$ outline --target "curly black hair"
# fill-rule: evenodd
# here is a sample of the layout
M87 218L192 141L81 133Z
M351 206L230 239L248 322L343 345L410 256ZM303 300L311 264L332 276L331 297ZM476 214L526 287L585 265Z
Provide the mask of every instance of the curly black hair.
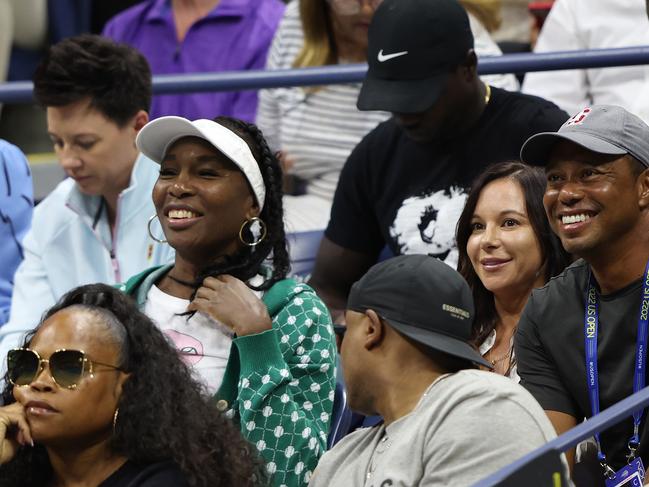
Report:
M260 168L266 190L265 204L259 216L266 225L267 231L266 237L256 247L247 247L215 264L211 264L202 269L197 278L195 284L196 289L200 287L206 277L229 274L245 282L259 273L262 263L270 258L272 262L272 273L260 286L248 285L257 290L267 290L276 282L285 278L290 268L290 261L288 251L283 219L282 190L282 174L281 167L276 155L272 153L261 131L253 124L229 117L221 116L214 119L214 121L233 131L247 143ZM253 236L248 232L245 239L253 240Z
M86 98L90 98L90 106L96 109L120 127L124 127L131 118L141 110L149 111L152 94L152 83L150 66L142 54L136 49L125 44L120 44L102 36L86 34L65 39L50 48L37 68L34 77L34 95L38 103L44 107L52 106L57 107L68 105Z
M79 287L69 292L54 306L46 312L41 322L26 338L23 346L27 347L43 322L60 310L73 306L81 306L105 317L103 326L114 317L127 331L121 335L125 340L120 345L121 368L130 373L118 404L119 416L111 443L113 451L136 463L147 464L163 461L173 461L185 474L191 486L201 487L266 485L267 478L261 461L251 445L243 439L233 422L218 411L209 401L203 389L160 330L141 312L130 298L114 288L104 284L93 284ZM45 447L37 444L34 448L22 447L12 461L0 467L0 487L34 487L48 484L52 471ZM5 404L16 402L6 374L3 398Z

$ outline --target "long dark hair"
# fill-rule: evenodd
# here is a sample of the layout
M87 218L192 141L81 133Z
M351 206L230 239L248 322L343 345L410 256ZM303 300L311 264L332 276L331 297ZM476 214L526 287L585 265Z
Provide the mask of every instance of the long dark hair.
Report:
M269 258L272 262L272 273L258 286L248 285L257 290L264 290L269 288L276 282L285 278L290 268L290 261L288 252L283 220L282 189L282 173L280 164L276 156L270 149L261 131L254 125L234 118L222 116L213 120L231 130L244 139L259 165L266 189L265 204L259 216L265 222L267 229L267 234L265 239L255 247L247 247L232 256L228 256L217 263L211 264L202 269L194 283L197 290L206 277L230 274L245 282L259 273L261 265ZM252 235L247 235L248 239L253 239Z
M480 194L486 185L498 179L509 178L517 182L523 191L527 213L532 227L540 246L545 272L545 281L558 274L570 263L570 256L563 248L557 236L552 232L543 207L543 198L546 182L543 170L517 161L506 161L489 166L473 183L464 208L457 225L456 236L459 255L458 270L468 283L472 290L475 303L475 317L472 333L472 341L479 346L494 329L498 320L493 293L486 289L476 273L467 253L467 243L472 232L471 223Z
M44 321L59 311L72 306L81 306L104 317L104 321L121 323L125 331L119 344L120 366L130 374L123 387L123 392L118 404L119 410L118 421L110 445L112 450L136 463L147 464L162 461L173 461L186 475L189 485L199 487L264 485L265 474L260 460L232 422L216 410L174 348L148 317L141 313L131 299L112 287L102 284L94 284L79 287L69 292L45 314L40 324L26 338L23 346L27 347ZM24 446L11 461L0 467L0 487L36 487L47 485L52 474L51 464L44 446L38 444L33 448ZM5 404L16 402L6 374L3 398Z

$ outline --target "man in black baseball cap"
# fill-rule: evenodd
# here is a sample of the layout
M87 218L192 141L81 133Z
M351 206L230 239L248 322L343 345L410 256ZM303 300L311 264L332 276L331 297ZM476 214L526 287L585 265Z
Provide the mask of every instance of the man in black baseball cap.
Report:
M376 10L368 32L368 71L358 99L358 107L363 110L382 110L392 112L394 116L371 131L352 152L343 169L335 195L329 224L319 253L311 282L333 311L342 310L351 285L376 261L381 249L387 245L394 254L429 253L456 267L455 227L466 198L466 190L477 175L490 164L517 158L522 143L536 132L556 130L569 116L551 103L536 97L507 91L484 84L477 75L477 60L467 14L457 0L384 0Z
M352 288L349 298L346 330L341 349L342 366L351 408L364 414L383 416L384 423L349 434L321 459L309 486L314 487L341 485L423 485L436 486L449 485L468 486L555 437L554 430L540 407L524 389L505 377L476 369L476 365L489 365L469 343L474 307L469 286L458 273L434 257L423 255L397 256L375 265Z

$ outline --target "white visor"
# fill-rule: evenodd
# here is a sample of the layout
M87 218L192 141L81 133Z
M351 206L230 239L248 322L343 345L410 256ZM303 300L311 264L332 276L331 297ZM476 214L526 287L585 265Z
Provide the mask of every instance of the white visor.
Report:
M160 164L170 146L178 139L189 136L198 137L207 141L221 152L240 168L252 188L261 212L264 206L266 189L259 167L247 143L236 133L214 121L206 119L191 121L182 117L174 116L164 116L151 121L144 126L137 135L136 140L137 148L147 157Z

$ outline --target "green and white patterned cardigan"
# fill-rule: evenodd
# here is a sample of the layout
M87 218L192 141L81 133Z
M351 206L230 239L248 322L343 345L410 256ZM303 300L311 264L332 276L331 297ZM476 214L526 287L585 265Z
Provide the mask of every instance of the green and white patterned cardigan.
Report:
M310 286L286 278L272 286L262 297L272 319L273 329L257 334L234 338L223 382L214 399L216 406L239 422L242 435L257 447L265 461L275 487L295 487L307 485L319 459L325 451L333 404L336 372L335 367L336 351L331 318L325 305ZM170 265L149 269L131 278L120 288L136 299L139 307L143 310L149 288L171 269Z

